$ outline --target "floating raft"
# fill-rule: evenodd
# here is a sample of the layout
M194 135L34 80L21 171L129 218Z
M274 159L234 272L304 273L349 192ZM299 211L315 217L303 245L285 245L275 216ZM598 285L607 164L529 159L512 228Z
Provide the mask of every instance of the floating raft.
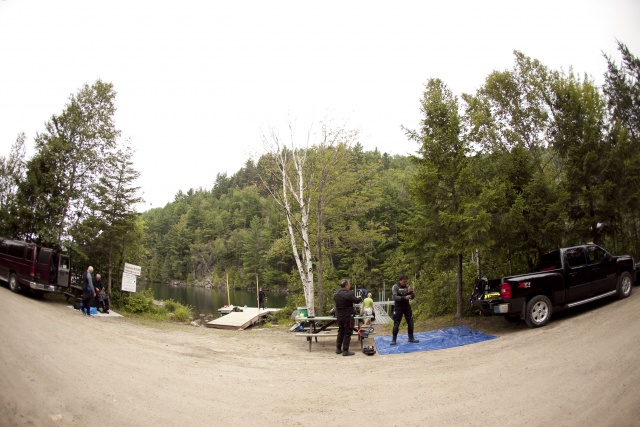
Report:
M233 311L217 319L206 323L206 327L222 329L241 330L246 328L260 321L260 319L276 312L281 309L275 308L259 309L255 307L248 307L246 308L242 308L242 312L237 312Z

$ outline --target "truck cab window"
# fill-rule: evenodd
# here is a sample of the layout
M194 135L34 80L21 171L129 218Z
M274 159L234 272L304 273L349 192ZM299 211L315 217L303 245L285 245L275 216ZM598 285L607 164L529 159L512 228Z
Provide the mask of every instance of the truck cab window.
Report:
M567 261L568 266L573 268L585 265L587 264L587 261L584 252L581 248L572 248L565 251L565 254Z
M561 267L560 256L560 250L556 250L544 254L541 256L535 269L535 271L546 271L555 269Z
M593 246L589 246L587 250L588 258L589 263L598 263L603 261L605 257L606 252L602 249L598 247Z

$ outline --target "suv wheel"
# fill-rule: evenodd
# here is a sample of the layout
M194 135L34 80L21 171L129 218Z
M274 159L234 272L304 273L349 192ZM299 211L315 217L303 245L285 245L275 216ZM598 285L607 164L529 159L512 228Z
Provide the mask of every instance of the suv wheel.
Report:
M11 274L9 278L9 287L12 292L17 293L20 291L20 285L18 281L17 277L15 274Z
M528 326L534 328L546 325L550 320L552 313L552 305L549 299L543 295L536 295L527 304L526 309L525 320Z

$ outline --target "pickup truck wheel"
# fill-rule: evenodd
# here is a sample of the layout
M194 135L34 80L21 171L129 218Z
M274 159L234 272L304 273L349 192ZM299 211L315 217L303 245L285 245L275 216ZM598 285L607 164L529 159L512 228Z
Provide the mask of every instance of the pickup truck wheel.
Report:
M525 320L528 326L534 328L544 326L549 322L552 314L552 305L550 300L545 295L538 295L534 297L527 303L526 310Z
M631 294L632 288L632 281L630 273L625 271L620 276L618 280L617 291L618 298L621 299L627 298Z
M11 274L9 278L9 287L11 291L18 294L21 288L16 275L15 274Z

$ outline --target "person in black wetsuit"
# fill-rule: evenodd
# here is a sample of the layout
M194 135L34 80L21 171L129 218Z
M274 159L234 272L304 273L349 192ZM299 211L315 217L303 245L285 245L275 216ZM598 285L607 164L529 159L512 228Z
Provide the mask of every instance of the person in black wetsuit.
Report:
M262 288L259 288L259 309L266 309L266 296Z
M410 343L418 343L419 341L414 338L414 327L412 314L412 310L410 306L410 300L414 299L415 295L412 287L407 287L408 276L404 273L399 276L399 282L392 287L392 296L394 303L394 311L393 318L394 322L393 331L393 336L390 345L396 345L397 336L402 318L404 316L408 326L408 338Z
M354 309L353 304L362 302L362 298L356 296L350 289L350 283L348 279L343 279L340 283L340 289L334 293L334 299L336 310L336 316L339 329L336 344L336 354L341 354L344 356L350 356L356 354L349 351L350 342L353 331L353 321Z

